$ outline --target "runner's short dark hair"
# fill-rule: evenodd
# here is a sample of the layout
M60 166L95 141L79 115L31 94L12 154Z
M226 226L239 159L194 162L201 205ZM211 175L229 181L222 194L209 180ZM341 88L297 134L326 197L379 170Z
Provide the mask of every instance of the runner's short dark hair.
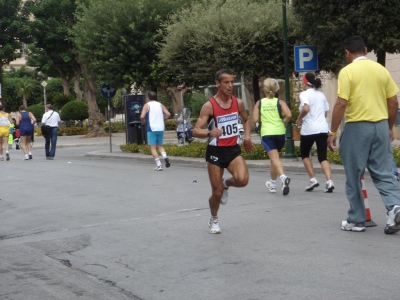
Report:
M365 48L365 44L361 36L356 35L346 39L344 45L345 50L347 50L351 53L363 53Z
M221 75L223 74L234 75L233 72L228 69L222 69L220 70L216 73L215 78L216 81L220 81L221 79Z
M157 93L153 91L149 91L148 94L148 95L149 100L156 100L157 102Z

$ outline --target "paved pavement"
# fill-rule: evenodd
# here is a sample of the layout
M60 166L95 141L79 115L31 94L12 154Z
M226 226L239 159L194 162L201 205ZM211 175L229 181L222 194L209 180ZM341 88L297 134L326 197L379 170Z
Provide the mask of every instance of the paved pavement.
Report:
M339 299L358 300L397 299L400 292L398 281L398 234L389 236L382 233L386 220L386 211L371 179L365 178L373 220L378 224L361 234L341 231L339 225L346 215L348 208L345 191L345 175L334 176L336 188L333 194L324 194L322 186L309 194L303 190L308 180L303 167L301 172L288 172L292 178L290 194L284 198L280 192L269 194L264 184L268 174L267 170L251 166L249 184L246 188L229 190L229 203L219 211L223 235L210 235L206 229L209 216L208 201L210 188L204 161L183 159L187 163L199 164L203 167L190 167L176 163L162 172L153 172L154 162L139 161L152 158L119 151L118 145L125 143L123 134L115 134L113 140L113 154L108 151L108 138L59 137L59 150L54 161L44 160L43 137L36 140L33 160L14 159L19 153L14 150L11 162L1 162L0 221L0 300L189 300L335 300Z
M113 133L111 139L111 143L113 147L112 153L108 150L95 151L86 153L87 156L96 157L104 157L120 159L131 159L139 161L153 161L152 156L139 153L130 153L119 150L119 146L126 143L125 133ZM61 136L58 138L57 145L58 148L73 147L96 146L101 146L110 145L110 136L103 137L89 138L82 136ZM305 170L301 159L297 158L295 159L283 159L284 167L286 172L304 172ZM203 166L205 163L204 159L198 158L176 157L172 157L175 163L196 165L197 166ZM269 160L247 160L247 164L249 168L269 168ZM177 143L176 133L173 131L166 131L164 139L164 143ZM44 149L44 141L42 137L36 137L34 148L37 149ZM343 166L339 165L332 165L332 174L344 174ZM322 170L317 160L317 157L312 157L315 173L322 173ZM253 142L259 142L259 136L253 133L252 138ZM400 145L400 140L395 140L392 145ZM299 146L299 142L295 141L295 145Z

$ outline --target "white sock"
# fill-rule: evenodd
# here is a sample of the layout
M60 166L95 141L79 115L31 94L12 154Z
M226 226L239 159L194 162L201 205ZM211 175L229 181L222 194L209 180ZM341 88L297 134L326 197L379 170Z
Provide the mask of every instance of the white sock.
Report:
M315 183L316 181L317 183L317 179L314 177L309 180Z
M226 183L226 179L223 179L223 186L224 188L228 188L227 184Z
M9 153L8 149L7 151L6 149L6 153Z
M32 155L31 151L27 152L30 154L28 155Z
M276 185L276 180L272 180L271 178L270 183L271 181L271 185Z
M157 167L161 166L161 163L159 158L156 158L155 160Z
M281 174L283 175L280 175L280 178L282 182L286 179L286 175L285 174Z
M164 160L167 156L166 152L161 152L161 154Z

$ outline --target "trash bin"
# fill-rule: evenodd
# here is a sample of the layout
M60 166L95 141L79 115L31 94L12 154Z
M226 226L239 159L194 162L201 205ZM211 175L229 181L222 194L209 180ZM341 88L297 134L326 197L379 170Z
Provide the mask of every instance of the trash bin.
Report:
M141 122L137 121L133 121L129 123L128 136L128 143L143 144L147 143L146 142L146 138L145 125L142 125Z
M140 116L142 109L144 105L144 95L125 95L125 105L126 113L125 111L126 125L126 143L147 144L147 139L146 126L141 124Z

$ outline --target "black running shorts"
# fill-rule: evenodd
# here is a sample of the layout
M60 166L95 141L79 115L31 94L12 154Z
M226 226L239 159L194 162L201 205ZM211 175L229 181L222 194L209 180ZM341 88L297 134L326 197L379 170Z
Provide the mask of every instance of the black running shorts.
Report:
M223 147L213 146L208 145L207 147L206 154L206 161L214 165L216 165L222 168L227 168L229 165L231 161L232 161L237 157L242 155L241 153L241 149L239 145L227 147Z

